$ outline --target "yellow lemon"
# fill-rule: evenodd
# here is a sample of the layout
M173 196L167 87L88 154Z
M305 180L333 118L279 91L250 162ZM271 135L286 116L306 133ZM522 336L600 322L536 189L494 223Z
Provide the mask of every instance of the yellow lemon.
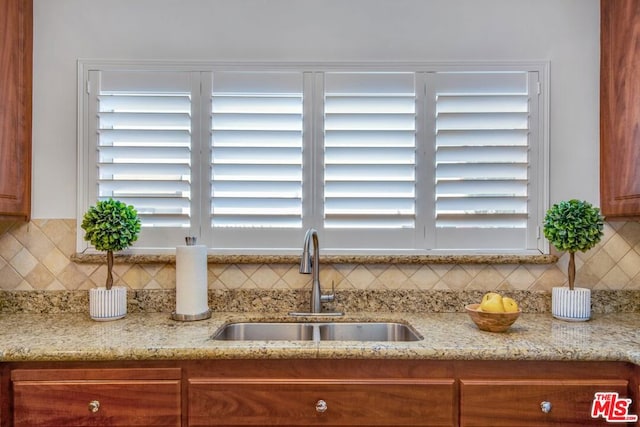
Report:
M482 311L495 313L500 312L505 312L505 309L503 305L503 299L501 295L497 293L493 292L489 292L483 296L482 300L479 307Z
M517 312L518 310L518 305L514 299L507 297L503 297L502 300L503 305L505 313L506 312Z

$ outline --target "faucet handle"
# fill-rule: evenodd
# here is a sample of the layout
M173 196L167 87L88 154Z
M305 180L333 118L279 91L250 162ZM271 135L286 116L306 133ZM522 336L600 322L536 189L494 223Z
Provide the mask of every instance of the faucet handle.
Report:
M321 295L321 302L333 302L335 299L335 285L333 279L332 282L332 290L330 294Z

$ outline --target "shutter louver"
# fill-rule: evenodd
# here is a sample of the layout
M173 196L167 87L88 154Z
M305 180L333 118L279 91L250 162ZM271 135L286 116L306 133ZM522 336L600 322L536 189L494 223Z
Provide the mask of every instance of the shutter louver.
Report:
M436 227L440 243L447 241L447 230L451 231L450 236L461 236L460 232L470 236L481 236L477 239L467 239L468 244L475 248L508 246L512 244L522 247L528 219L529 111L528 77L526 72L507 73L435 73L436 143L435 209ZM481 232L473 235L472 228ZM484 236L490 240L482 243ZM488 234L482 234L482 230L487 230Z
M212 200L211 211L213 227L300 228L302 223L302 159L303 107L302 74L289 72L260 73L256 72L216 72L213 77L212 113Z
M334 72L325 74L324 132L324 228L413 228L415 224L415 143L416 121L414 73L343 73Z
M190 227L191 137L191 103L189 82L187 76L174 73L124 72L101 72L100 89L98 96L98 195L99 199L114 198L135 206L141 219L142 227Z

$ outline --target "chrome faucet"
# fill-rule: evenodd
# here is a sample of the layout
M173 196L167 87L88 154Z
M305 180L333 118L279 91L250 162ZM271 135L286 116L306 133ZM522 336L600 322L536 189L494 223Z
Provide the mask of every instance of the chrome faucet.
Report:
M320 263L318 235L316 230L312 228L307 231L304 239L303 250L301 257L299 273L304 274L312 274L312 290L310 304L310 313L315 314L322 313L322 302L332 302L335 298L335 292L332 285L332 293L323 295L319 278ZM311 255L311 242L313 242L313 252Z

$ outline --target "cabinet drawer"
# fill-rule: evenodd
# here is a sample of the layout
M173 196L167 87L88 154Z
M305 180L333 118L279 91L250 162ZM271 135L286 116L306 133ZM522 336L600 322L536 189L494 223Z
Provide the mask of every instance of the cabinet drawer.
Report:
M126 379L126 370L118 370L124 375L106 375L106 379L98 379L99 375L88 374L83 370L70 370L67 377L72 379L63 379L65 370L54 370L55 375L42 370L42 379L36 379L38 375L28 371L12 373L14 427L65 426L180 426L181 396L180 379L153 379L153 375L143 375L144 379Z
M189 408L188 412L189 426L253 426L274 425L302 426L317 425L336 426L452 426L456 424L455 397L455 383L453 379L435 380L283 380L238 380L192 379L189 383Z
M602 418L591 418L591 411L595 392L617 392L622 397L629 397L628 380L611 380L461 380L461 426L489 427L510 426L530 426L534 427L555 426L611 425ZM544 412L541 406L542 402L549 402L551 406L549 412Z

